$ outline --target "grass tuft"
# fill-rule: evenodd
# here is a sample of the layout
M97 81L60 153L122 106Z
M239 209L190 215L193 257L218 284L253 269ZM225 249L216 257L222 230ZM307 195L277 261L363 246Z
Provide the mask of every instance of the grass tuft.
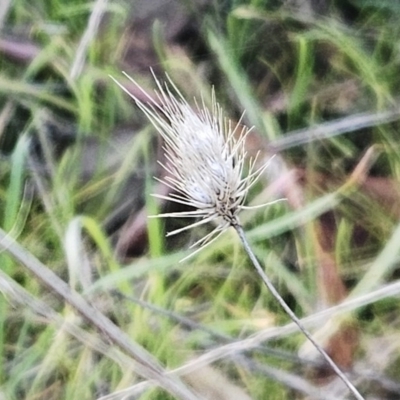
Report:
M152 94L150 66L161 81L167 73L191 105L202 95L207 106L211 103L211 86L228 117L237 122L245 110L244 123L254 127L246 147L249 158L259 152L260 163L277 154L247 198L250 206L285 197L288 201L263 208L243 211L240 218L259 262L290 307L366 398L395 399L400 390L397 380L399 345L399 245L400 158L399 145L399 5L391 1L313 2L275 2L260 0L221 2L135 2L133 7L125 2L8 1L0 12L0 167L0 399L122 399L124 393L139 399L228 399L345 398L349 393L326 369L257 278L233 231L225 234L194 257L180 264L190 246L213 229L212 224L166 239L165 232L182 228L186 222L146 219L151 214L185 211L152 197L150 193L165 194L153 177L163 178L156 161L164 153L152 127L108 77L121 77L124 70Z

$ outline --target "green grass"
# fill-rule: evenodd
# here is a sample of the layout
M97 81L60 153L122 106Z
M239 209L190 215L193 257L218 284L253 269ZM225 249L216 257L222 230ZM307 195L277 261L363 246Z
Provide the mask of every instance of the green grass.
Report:
M6 39L35 44L35 53L28 59L11 57L3 51L0 58L0 223L0 399L96 399L145 382L137 399L191 399L190 389L212 399L241 399L344 398L348 393L340 382L331 382L300 334L259 280L234 232L229 231L196 256L180 264L190 245L210 230L207 226L171 239L164 232L179 222L145 218L160 211L160 205L150 194L159 189L153 176L159 176L157 135L130 100L109 78L110 74L123 82L123 69L150 91L154 87L149 68L153 67L160 79L165 70L191 104L194 95L209 104L212 85L228 117L237 120L245 109L244 123L255 126L254 147L261 150L261 158L278 154L248 198L252 205L270 201L272 187L279 184L278 195L289 197L287 202L241 213L241 219L257 257L286 301L322 344L335 356L348 349L350 360L342 366L351 370L350 378L365 397L393 398L400 390L396 381L400 351L398 340L399 312L398 298L400 169L399 144L399 7L390 2L374 1L330 4L322 15L264 0L213 2L202 11L190 2L180 2L189 10L193 32L174 39L165 34L172 20L163 21L162 12L147 21L146 46L141 42L141 26L134 18L139 9L130 9L128 3L109 2L98 29L88 28L102 2L11 1L2 26ZM32 272L39 259L45 271L52 271L73 290L73 296L111 320L118 327L121 341L127 340L130 352L85 318ZM121 257L117 250L127 225L136 220L132 238L136 244L127 257ZM349 324L357 331L355 346L334 340ZM83 49L81 68L72 73L86 33L93 37ZM380 358L385 343L391 343L390 357ZM150 369L137 365L138 356ZM162 378L163 369L176 372ZM152 63L141 69L142 60ZM128 56L136 44L135 56Z

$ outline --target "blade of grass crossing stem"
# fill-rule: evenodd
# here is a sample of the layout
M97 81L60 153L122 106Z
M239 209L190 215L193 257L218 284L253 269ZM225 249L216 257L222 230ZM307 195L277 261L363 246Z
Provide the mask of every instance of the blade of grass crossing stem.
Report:
M173 253L169 255L166 255L161 258L152 259L145 257L137 260L131 265L126 266L118 271L111 273L101 278L95 282L84 294L90 294L96 292L108 290L112 290L119 287L119 285L125 281L136 279L142 279L151 273L156 272L160 274L166 274L167 272L172 270L179 271L185 267L178 263L187 252L181 251L182 252Z
M307 222L313 220L324 213L334 208L339 203L341 198L339 192L334 192L323 196L315 200L301 209L289 213L270 222L268 222L253 229L248 233L248 237L253 240L264 240L271 237L276 236L289 230L302 226Z

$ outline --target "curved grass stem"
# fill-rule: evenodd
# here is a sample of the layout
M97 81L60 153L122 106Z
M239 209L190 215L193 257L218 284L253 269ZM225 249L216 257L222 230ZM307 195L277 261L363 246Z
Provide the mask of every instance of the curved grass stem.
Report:
M364 398L337 365L321 346L319 345L290 308L278 292L271 281L266 274L258 261L247 240L243 229L241 225L238 224L233 226L238 234L245 250L259 275L271 293L294 323L297 325L300 330L322 356L336 374L345 384L357 400L364 400Z

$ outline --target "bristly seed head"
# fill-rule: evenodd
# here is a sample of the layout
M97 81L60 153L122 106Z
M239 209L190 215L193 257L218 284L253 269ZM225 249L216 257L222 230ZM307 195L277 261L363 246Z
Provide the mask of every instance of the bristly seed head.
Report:
M245 176L246 157L245 140L252 128L240 127L240 121L233 127L231 121L224 117L222 109L216 100L214 90L212 92L212 109L207 108L202 99L200 104L196 103L197 111L190 106L170 79L168 83L160 83L154 75L157 88L155 92L158 101L153 100L132 78L125 74L149 99L146 104L132 94L116 80L114 80L123 90L129 94L155 127L164 140L164 150L167 161L166 165L160 163L168 173L162 182L174 191L167 196L153 195L157 197L193 207L195 211L188 211L160 214L159 217L186 217L201 218L198 221L185 227L168 233L169 236L214 220L217 224L215 229L191 246L200 246L199 250L216 239L228 228L239 224L238 214L244 207L244 202L249 189L268 165L255 169L255 159L249 161L247 175ZM176 95L172 94L170 87L172 87Z

